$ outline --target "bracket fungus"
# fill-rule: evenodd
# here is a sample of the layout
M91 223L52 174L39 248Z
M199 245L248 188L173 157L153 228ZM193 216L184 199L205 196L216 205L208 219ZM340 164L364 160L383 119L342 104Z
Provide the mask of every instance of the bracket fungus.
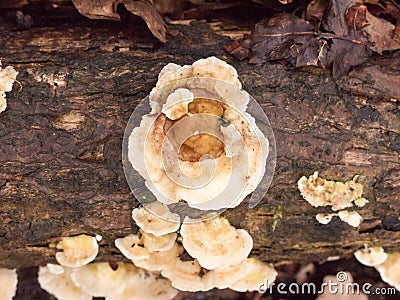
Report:
M115 244L122 254L139 267L152 271L157 271L170 280L173 287L186 291L205 291L214 288L230 288L240 291L257 291L258 284L266 279L271 283L275 280L276 272L273 267L254 258L248 258L253 246L253 239L246 230L233 227L226 218L217 216L222 210L238 206L248 194L255 191L248 204L253 208L262 198L269 184L262 180L273 178L264 174L272 175L275 164L268 165L266 156L274 150L267 137L274 141L268 121L261 108L242 87L235 68L214 56L183 66L171 63L165 66L158 75L158 81L148 97L151 113L142 115L148 104L136 108L129 121L131 125L124 135L123 159L129 185L137 199L147 199L147 193L139 194L143 186L135 186L137 180L129 175L134 169L144 178L146 187L154 194L156 201L145 203L132 211L132 218L140 229L139 233L116 239ZM262 190L256 190L259 185Z
M151 271L160 271L166 268L170 265L174 263L178 257L183 251L181 246L174 242L171 248L167 250L163 251L151 251L144 245L143 241L139 235L131 234L125 237L116 239L115 244L122 254L133 262L137 266L145 269Z
M64 267L58 265L52 264L48 264L45 266L39 268L38 276L38 280L40 287L60 300L91 300L92 296L79 287L74 284L71 278L72 268Z
M388 253L387 259L381 264L375 266L375 269L379 272L381 277L383 281L394 287L399 291L400 291L400 275L399 271L400 267L400 252L391 252L393 253Z
M354 179L344 183L342 182L330 181L319 177L318 172L315 172L308 178L304 176L299 179L298 183L298 187L304 199L314 207L325 206L332 206L332 210L335 211L341 210L353 206L353 202L360 207L364 206L369 201L362 197L363 189L363 184L355 182L357 175Z
M352 211L350 212L347 210L343 210L338 212L338 217L339 215L340 220L348 224L353 227L358 227L362 221L363 219L361 215L357 212Z
M90 264L74 269L71 275L72 280L75 285L94 297L108 297L120 294L125 288L124 280L131 268L136 268L132 265L128 265L123 263L118 263L116 269L111 267L109 263L103 262L101 263L96 263Z
M146 249L150 252L162 251L166 251L172 248L174 245L177 238L177 234L175 233L171 233L159 236L156 236L150 233L147 233L143 231L142 234L143 244Z
M105 299L108 300L143 300L147 299L156 300L165 300L172 299L179 293L176 289L172 287L171 283L168 279L160 277L158 274L147 272L142 269L132 269L129 275L125 280L125 287L122 292L114 296L110 296Z
M7 107L6 100L5 96L6 98L5 92L10 92L12 89L13 84L17 77L18 73L13 67L9 66L5 67L6 68L1 68L1 60L0 63L0 113L4 111Z
M139 127L134 128L129 137L128 146L128 159L132 165L146 181L146 185L159 201L166 204L177 203L183 200L192 208L203 210L215 210L234 207L240 204L247 195L255 190L264 176L269 147L269 142L257 125L255 119L246 111L250 97L242 88L236 70L224 61L214 57L210 57L182 67L175 64L169 64L161 70L157 83L149 95L151 113L143 116Z
M166 268L161 271L162 276L166 277L170 280L172 285L179 290L192 292L199 291L206 291L211 289L214 287L210 277L205 274L205 270L200 265L197 260L184 261L177 259L173 264Z
M243 229L237 229L230 225L227 219L220 217L215 217L210 220L194 223L183 223L180 232L182 239L183 246L190 256L197 259L201 266L209 270L215 269L219 267L235 265L247 258L253 246L253 241L248 232Z
M239 266L241 266L239 274L240 274L239 278L235 281L228 285L229 288L240 292L253 291L257 291L261 283L265 284L266 283L270 284L274 282L278 274L276 270L270 265L262 262L254 258L248 258ZM268 288L267 286L263 288Z
M75 268L63 267L59 265L48 264L47 266L39 268L38 279L40 286L59 300L90 300L94 297L105 297L106 300L138 300L147 299L164 300L171 299L179 292L171 286L170 280L160 277L157 273L152 273L128 263L118 262L114 268L108 263L94 263Z
M146 204L142 207L136 208L132 211L132 217L135 222L144 232L159 236L175 232L179 229L180 225L180 216L169 211L168 207L160 202L156 201Z
M85 265L94 260L98 253L99 249L98 241L102 239L100 236L93 237L88 235L83 234L78 236L68 237L63 237L60 242L57 243L56 248L64 251L56 253L56 259L61 266L72 267L79 267Z
M383 248L378 246L373 247L369 247L365 246L365 248L355 251L354 254L355 258L362 264L366 266L373 267L381 264L384 263L388 256L389 255L385 252Z
M18 278L16 271L16 269L12 269L0 268L0 299L5 300L10 300L15 296L17 288Z

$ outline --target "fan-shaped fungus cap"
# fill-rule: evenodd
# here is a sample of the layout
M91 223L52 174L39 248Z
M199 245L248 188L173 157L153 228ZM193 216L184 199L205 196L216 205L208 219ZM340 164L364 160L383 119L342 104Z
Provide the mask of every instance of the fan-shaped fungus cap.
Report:
M82 234L82 235L71 237L63 237L61 241L56 245L57 249L61 249L64 251L56 253L56 258L59 264L63 266L70 267L79 267L85 265L94 260L98 253L99 247L97 241L97 237L93 237L88 235Z
M366 266L373 267L383 263L387 259L388 255L384 250L382 247L374 246L376 247L366 247L362 249L355 251L354 255L358 261L362 264Z
M169 211L168 207L164 204L158 201L155 201L150 203L146 204L142 207L136 208L132 211L132 217L135 222L144 232L159 236L174 232L178 230L180 226L180 216Z
M12 269L0 268L0 299L5 300L10 300L15 296L17 288L18 279L16 271L16 269Z
M176 90L168 96L166 103L162 106L162 112L171 120L175 120L180 118L188 113L189 103L193 101L194 98L193 93L186 89L181 88Z
M17 75L19 73L15 71L13 67L9 66L3 69L1 67L1 60L0 62L0 112L4 111L5 110L7 105L6 106L5 92L8 92L12 90L12 87Z
M323 179L318 176L318 172L314 172L309 178L301 177L298 182L298 187L304 199L312 205L316 207L321 206L332 206L332 210L336 211L353 206L354 201L359 207L364 205L369 201L361 197L363 190L363 185L352 180L345 182L346 183L340 182L330 181Z
M115 240L116 247L120 250L122 254L133 262L137 266L145 269L151 271L160 271L166 268L170 265L174 263L178 257L183 251L182 247L175 242L171 248L165 251L158 251L150 252L147 248L143 246L143 241L138 235L132 234L123 238L119 238Z
M144 246L149 252L164 251L170 250L174 245L177 238L177 234L175 233L171 233L159 236L156 236L152 234L144 232L142 232L142 238Z
M356 212L350 212L346 210L341 210L343 211L339 211L338 214L339 218L344 222L350 225L350 226L357 227L359 226L362 220L362 218L360 214Z
M190 66L181 67L171 63L161 71L156 86L150 94L151 114L143 116L140 126L133 129L128 141L128 158L132 165L146 181L146 185L159 201L166 204L177 203L183 199L189 207L202 210L216 210L238 206L247 195L255 190L264 176L269 147L268 141L258 127L253 117L246 112L250 97L247 92L243 91L236 70L225 62L214 57L196 61ZM176 107L171 104L180 102Z
M333 217L338 215L336 214L337 213L327 214L320 213L316 215L316 218L318 222L325 225L331 222Z
M134 266L129 264L119 263L118 264L116 269L111 267L109 263L103 262L101 263L92 263L72 270L71 278L75 286L79 287L87 293L95 297L111 297L120 294L125 289L126 285L125 279L127 274Z
M153 273L148 272L142 269L136 268L132 269L131 267L131 271L127 275L125 281L125 287L123 291L119 294L114 296L110 296L105 299L108 300L144 300L148 299L155 300L165 300L174 298L179 292L171 286L171 282L167 279L159 276Z
M229 284L228 288L241 292L252 291L256 291L259 289L260 283L268 283L268 285L274 282L278 274L274 268L270 265L260 261L254 258L248 258L241 264L240 277L236 281ZM268 288L267 286L263 288Z
M186 216L185 221L182 225L180 232L183 239L182 242L185 249L191 257L196 258L201 266L209 270L224 266L228 266L237 264L244 260L249 254L253 245L253 241L248 232L242 229L237 229L230 225L227 219L222 217L218 217L205 221L194 223L187 223L191 220Z
M192 292L197 291L206 291L212 289L214 286L211 277L205 274L206 270L201 267L197 260L181 261L183 260L178 259L173 264L161 271L162 276L166 277L170 280L172 285L179 290Z
M394 252L392 253L388 253L387 259L381 264L374 267L379 272L381 277L383 281L394 287L399 291L400 291L400 252Z
M72 269L67 267L63 267L59 265L49 264L44 267L39 267L38 277L38 281L42 289L53 295L60 300L91 300L92 296L84 291L73 283L71 276Z

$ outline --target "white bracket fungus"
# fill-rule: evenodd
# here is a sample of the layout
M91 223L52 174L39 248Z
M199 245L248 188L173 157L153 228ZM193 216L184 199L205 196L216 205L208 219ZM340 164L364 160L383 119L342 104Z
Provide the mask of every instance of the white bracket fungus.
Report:
M240 292L253 291L257 291L261 283L268 283L270 284L274 282L278 274L276 270L270 265L262 262L254 258L247 258L241 265L240 271L237 273L241 274L237 280L228 285L229 288ZM269 288L265 286L264 288Z
M172 248L174 245L177 238L177 234L175 233L171 233L159 236L156 236L150 233L147 233L143 231L142 234L143 243L145 248L150 252L162 251L166 251Z
M356 206L361 207L365 206L368 202L368 200L362 197L363 189L363 185L354 181L359 177L355 176L353 180L348 181L344 183L342 182L330 181L323 179L318 176L318 172L315 172L308 178L304 176L299 179L298 183L298 187L304 199L310 204L315 207L324 206L331 206L333 211L341 210L337 213L329 213L331 214L321 213L317 214L316 218L320 224L329 224L334 216L338 216L340 220L348 224L353 227L358 227L361 223L363 219L359 212L344 210L344 208L351 207L355 204Z
M38 280L41 287L48 292L56 297L60 300L90 300L94 297L105 297L106 300L141 300L145 299L164 300L171 299L177 295L178 291L172 287L170 281L164 278L160 278L158 274L152 273L136 267L134 265L120 262L116 264L116 268L112 268L109 263L95 263L76 268L72 268L49 264L47 266L39 268Z
M347 210L342 210L337 213L333 213L329 214L320 213L316 215L316 220L317 218L318 222L325 225L331 222L334 216L338 216L340 219L342 221L353 227L358 227L363 219L361 215L359 213L355 212L350 212Z
M266 279L271 284L278 274L272 266L253 258L247 258L253 246L253 239L246 230L233 228L227 219L204 212L196 219L185 217L181 226L181 216L170 211L167 205L185 201L185 210L191 208L204 211L225 209L239 205L248 194L256 190L264 176L269 149L269 142L256 124L256 120L248 111L255 111L249 94L243 90L235 69L225 62L214 57L210 57L195 62L191 65L180 66L172 63L165 66L159 74L157 83L148 97L152 113L143 116L139 112L140 126L127 133L129 137L126 155L131 165L145 180L147 187L158 199L132 211L132 218L140 228L140 232L115 240L116 248L137 266L152 271L157 271L170 280L173 287L186 291L204 291L214 288L229 288L239 291L255 291ZM191 258L183 260L182 255L186 251ZM251 206L258 204L250 198ZM132 191L137 191L131 185L128 179ZM264 124L269 124L265 116ZM136 199L143 198L135 194ZM108 299L125 299L116 297Z
M369 247L365 246L365 248L355 251L354 255L358 261L362 264L366 266L373 267L378 265L384 263L388 256L388 255L384 250L382 247L374 246L376 247Z
M1 67L1 60L0 63L0 113L4 111L7 107L6 100L5 96L6 98L5 92L10 92L12 89L13 84L16 79L18 73L13 67L9 66L8 66L3 69Z
M209 270L224 266L229 266L238 264L248 256L253 246L253 241L248 232L242 229L237 229L230 225L227 219L221 217L217 217L210 220L194 223L188 223L188 220L185 220L181 228L180 233L182 237L183 246L190 255L198 260L201 266Z
M68 267L79 267L85 265L94 260L97 255L99 250L99 246L97 242L102 237L98 236L94 237L88 235L82 234L82 235L71 237L63 237L61 241L57 243L56 248L64 251L56 253L56 259L60 265Z
M355 212L354 211L350 212L346 210L343 210L338 212L338 217L339 215L340 220L348 224L353 227L358 227L360 224L363 218L362 217L359 213Z
M166 204L176 203L183 200L191 207L202 210L215 210L234 207L240 204L246 196L257 188L264 175L269 146L268 140L257 126L254 118L246 111L250 96L243 90L235 69L225 62L214 57L210 57L182 67L175 64L168 64L160 73L156 86L151 92L149 98L152 110L150 114L143 116L140 126L133 129L128 142L128 158L132 165L146 181L146 185L159 201Z
M298 183L298 187L304 199L314 207L325 206L332 206L332 210L336 211L353 206L353 202L358 206L362 207L369 201L361 197L363 192L363 184L355 182L356 177L352 180L348 181L344 183L342 182L330 181L323 179L318 176L318 172L315 172L308 178L304 176L299 179Z
M170 265L174 263L178 257L183 251L181 246L174 242L172 247L170 249L163 251L154 251L152 252L144 245L142 239L138 235L132 234L125 237L116 239L115 244L122 254L133 262L137 266L145 269L151 271L160 271L166 268Z
M59 300L91 300L92 296L81 289L74 284L71 278L72 268L64 267L59 265L49 264L44 267L39 267L38 277L38 281L42 289L55 296Z
M179 290L192 292L199 291L206 291L211 289L214 287L210 277L205 273L203 268L199 264L197 260L184 261L177 259L173 264L166 268L161 271L162 276L166 277L170 280L172 285Z
M379 272L381 277L383 281L394 287L399 291L400 291L400 252L394 252L392 253L388 253L387 259L381 264L375 266L375 269Z
M18 279L16 271L16 269L12 269L0 268L0 299L5 300L10 300L15 296L17 288Z
M124 263L118 263L116 270L111 267L109 263L103 262L105 263L96 263L90 264L74 269L71 275L72 280L75 286L79 287L87 293L95 297L108 297L120 294L124 290L125 286L124 280L129 269ZM134 268L134 265L129 267Z
M172 299L179 293L176 289L172 287L171 283L168 279L160 277L158 274L154 273L147 272L142 269L132 269L124 281L125 281L125 288L121 293L114 296L110 296L105 299L108 300L144 300L148 299L155 300L165 300Z
M144 232L159 236L175 232L179 229L180 225L180 216L176 214L170 212L167 206L157 201L155 201L150 203L146 204L142 207L136 208L132 211L132 217L135 222Z
M334 216L337 216L337 214L335 213L328 214L320 213L316 215L316 218L318 222L325 225L331 222Z

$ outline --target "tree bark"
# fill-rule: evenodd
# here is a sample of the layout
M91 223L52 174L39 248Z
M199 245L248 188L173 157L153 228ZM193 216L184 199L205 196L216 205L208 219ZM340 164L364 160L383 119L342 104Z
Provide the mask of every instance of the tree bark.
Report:
M146 97L156 82L159 71L166 63L190 64L197 59L213 55L223 59L236 67L244 87L262 106L273 128L277 146L277 164L272 185L261 203L251 210L245 204L224 213L235 227L247 229L254 239L253 255L267 262L287 260L297 262L324 261L333 256L347 257L365 244L383 245L387 250L399 249L400 233L382 223L387 216L399 217L400 171L400 85L400 66L395 53L391 57L377 58L337 81L332 79L328 70L313 68L295 69L275 63L254 66L235 60L222 50L230 41L228 37L218 35L205 23L197 22L189 26L171 25L167 44L162 44L150 36L143 24L132 27L118 23L82 20L78 23L48 25L19 32L8 23L0 23L1 57L3 66L12 65L19 73L13 92L7 94L8 108L0 117L0 267L19 268L55 263L55 250L48 247L49 242L60 237L84 233L103 236L98 261L115 261L125 259L114 246L114 239L130 234L137 229L131 219L131 210L139 204L132 195L126 182L121 161L121 146L125 127L133 110L139 101ZM359 211L365 220L359 230L337 220L322 226L315 219L316 214L325 210L312 207L301 196L297 188L297 180L304 175L308 176L317 170L323 178L347 181L358 173L364 185L364 196L371 202Z

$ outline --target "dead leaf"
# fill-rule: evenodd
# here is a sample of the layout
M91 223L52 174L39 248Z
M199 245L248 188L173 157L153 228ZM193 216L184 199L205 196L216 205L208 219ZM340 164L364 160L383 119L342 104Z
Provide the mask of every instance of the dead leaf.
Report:
M162 42L165 43L166 41L166 26L162 18L159 14L154 6L150 3L145 0L141 1L133 0L125 0L124 3L127 10L132 13L142 18L146 23L148 27L154 36Z
M346 38L338 35L321 33L317 33L313 25L303 19L290 14L279 14L268 20L262 21L255 26L254 31L251 36L251 43L249 44L249 39L243 41L239 44L235 43L226 48L231 53L241 60L247 54L246 50L249 51L249 63L264 63L265 61L284 60L289 62L298 67L311 65L316 66L320 65L324 67L332 66L332 73L335 78L339 77L347 73L351 67L364 63L368 57L368 51L366 45L362 44L360 31L354 32ZM347 25L343 14L343 22Z
M380 54L384 51L387 51L400 49L400 40L395 37L395 26L391 23L381 18L376 17L371 14L367 11L366 17L370 24L370 25L362 30L368 35L368 41L374 44L370 48L374 51Z
M310 21L313 18L320 21L323 19L323 15L329 3L329 1L327 0L313 0L307 5L306 14L306 20Z
M75 7L79 12L81 14L91 19L105 19L109 20L120 21L121 18L117 11L118 4L123 4L129 12L142 18L146 23L153 35L162 42L166 42L166 26L162 18L157 11L153 4L145 0L72 0Z
M374 51L380 54L386 50L395 50L400 48L400 42L394 38L395 31L395 26L389 22L381 18L379 18L369 13L365 6L358 3L357 0L332 0L327 12L326 18L324 24L325 29L333 32L337 35L354 39L351 35L355 32L361 30L365 37L360 38L364 43L369 42L370 44L369 48Z
M286 60L291 62L297 66L314 65L318 64L318 52L314 50L319 48L318 42L314 37L314 26L308 22L296 16L289 14L279 14L269 19L256 24L252 37L251 50L249 63L261 63L267 60Z
M348 7L345 16L348 26L354 30L357 31L362 29L370 24L367 19L366 15L367 11L367 7L364 5L358 3Z
M337 78L347 74L351 67L360 65L367 61L369 56L366 45L353 43L347 40L333 39L331 44L326 46L323 50L320 59L322 65L326 67L332 66L332 77Z
M250 37L226 47L226 50L239 59L249 58L249 63L264 63L265 61L284 60L298 67L312 65L326 67L332 66L332 74L336 78L345 74L353 67L365 63L372 51L380 53L386 50L393 50L400 49L400 19L398 22L397 27L385 19L374 16L368 10L366 6L354 0L331 0L327 6L326 0L313 0L307 7L306 17L313 21L322 19L322 27L319 21L314 25L303 19L291 14L278 14L269 19L262 21L256 25ZM392 16L397 16L397 12L391 7Z
M90 19L104 19L111 20L120 21L120 15L116 12L119 1L101 0L72 0L73 4L80 14Z

